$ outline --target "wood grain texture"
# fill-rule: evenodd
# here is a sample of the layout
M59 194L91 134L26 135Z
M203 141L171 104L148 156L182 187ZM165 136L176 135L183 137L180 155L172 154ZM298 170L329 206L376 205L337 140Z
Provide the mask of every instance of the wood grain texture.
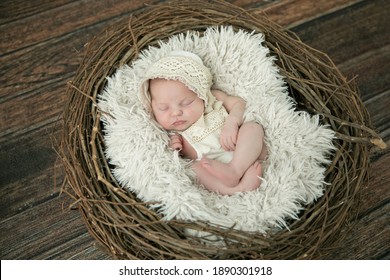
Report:
M315 2L309 0L305 1L299 0L291 0L287 1L280 1L262 9L258 9L259 13L263 13L263 12L267 15L274 21L280 25L287 28L291 28L299 25L306 22L309 22L316 18L321 17L359 2L359 0L352 0L348 1L344 0L334 0L330 1L326 0L319 0Z
M14 0L2 0L0 3L0 24L4 24L31 16L42 12L46 12L54 8L57 8L72 2L75 2L75 0L46 0L36 1Z
M48 11L43 11L26 18L22 18L17 21L13 21L6 25L0 26L0 32L2 35L3 39L0 43L0 53L8 53L32 45L44 42L46 40L60 36L99 22L107 22L121 15L127 11L134 11L141 8L146 4L150 4L157 1L131 1L115 0L109 1L91 0L89 1L75 1L70 3Z
M59 121L66 99L65 94L67 82L73 78L84 55L84 46L108 26L144 8L144 3L157 3L166 1L90 0L81 1L63 0L47 1L3 0L0 4L0 113L0 258L5 259L105 259L110 258L89 234L78 211L68 209L73 201L66 194L60 194L60 187L64 179L64 173L53 148L52 139L60 135ZM390 78L389 63L390 51L388 34L390 2L385 0L317 0L314 5L313 0L281 0L277 1L235 0L229 2L261 13L265 12L273 20L296 33L303 42L326 53L349 79L354 79L359 87L362 99L371 116L373 125L390 147ZM371 152L370 181L362 191L359 215L346 229L348 238L339 244L334 244L330 254L323 257L331 259L390 259L389 225L390 149L382 150L373 148Z

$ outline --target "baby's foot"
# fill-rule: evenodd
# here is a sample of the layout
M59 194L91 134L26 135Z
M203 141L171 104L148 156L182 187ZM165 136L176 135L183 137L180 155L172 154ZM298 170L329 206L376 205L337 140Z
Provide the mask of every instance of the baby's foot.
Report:
M236 188L242 192L254 190L260 186L261 180L258 178L262 176L262 167L261 162L257 161L251 166L250 166L244 174Z
M231 166L231 165L223 163L217 160L214 160L203 157L200 161L204 168L208 170L211 174L220 180L225 186L229 187L233 187L237 185L238 184L242 174L238 174Z

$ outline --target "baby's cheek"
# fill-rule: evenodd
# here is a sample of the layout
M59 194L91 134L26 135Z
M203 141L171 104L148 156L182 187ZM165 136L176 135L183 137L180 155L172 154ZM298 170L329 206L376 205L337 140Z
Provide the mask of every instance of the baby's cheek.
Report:
M160 114L156 113L154 113L154 118L157 122L158 123L161 125L162 125L162 119Z
M168 119L168 118L165 117L160 115L160 117L159 115L157 119L156 117L157 122L165 129L169 129L170 127L170 123Z

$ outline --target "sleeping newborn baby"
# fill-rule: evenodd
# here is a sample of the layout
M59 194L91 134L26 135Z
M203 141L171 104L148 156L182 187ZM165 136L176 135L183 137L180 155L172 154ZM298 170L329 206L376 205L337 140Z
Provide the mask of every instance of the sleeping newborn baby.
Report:
M267 155L267 150L264 140L264 132L261 125L249 119L245 115L246 102L242 98L235 96L231 96L222 91L212 89L212 76L210 71L196 54L183 51L176 51L156 62L148 71L141 87L141 100L158 124L170 134L170 148L178 150L183 157L194 160L192 165L200 184L210 191L225 195L230 195L236 192L244 192L254 190L260 186L262 173L262 167L261 163Z

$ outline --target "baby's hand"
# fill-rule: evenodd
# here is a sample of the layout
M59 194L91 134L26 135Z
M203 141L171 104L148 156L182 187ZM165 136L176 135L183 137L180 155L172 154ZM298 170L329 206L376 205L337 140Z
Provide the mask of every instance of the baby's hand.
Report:
M228 118L222 129L222 131L220 137L220 141L222 148L226 151L234 151L236 146L237 139L239 128L239 126L237 122L233 121L229 121L229 119Z
M174 135L170 135L170 141L169 146L171 149L181 151L183 147L183 140L181 135L175 134Z

